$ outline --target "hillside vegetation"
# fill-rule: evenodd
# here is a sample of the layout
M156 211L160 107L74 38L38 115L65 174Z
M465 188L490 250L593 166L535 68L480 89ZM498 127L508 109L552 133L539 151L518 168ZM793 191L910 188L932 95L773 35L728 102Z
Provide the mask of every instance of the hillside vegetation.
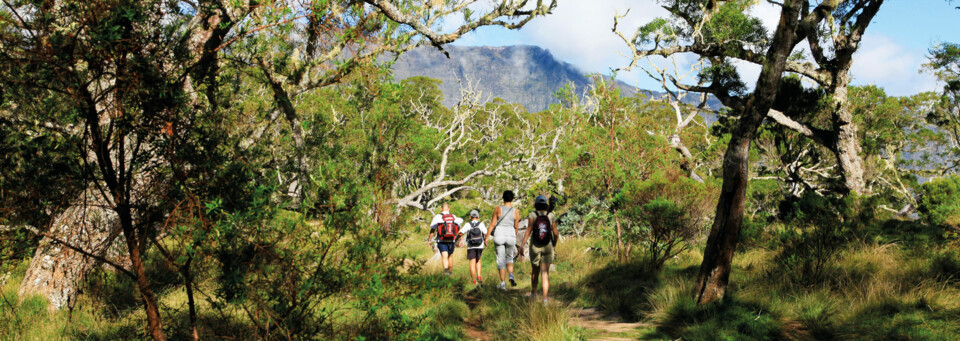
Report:
M618 16L612 29L634 53L631 65L662 84L665 95L654 98L632 92L600 75L578 84L569 73L549 74L566 84L544 101L545 81L494 83L495 88L519 84L517 99L485 92L477 83L456 85L459 100L445 106L447 80L393 75L394 57L428 46L438 50L480 28L518 29L556 9L557 2L503 1L485 8L468 1L399 2L386 0L277 2L63 1L6 0L0 10L0 322L0 340L234 339L253 340L516 340L646 339L661 340L960 340L960 130L960 47L948 42L932 46L926 67L946 86L935 92L890 97L881 87L851 85L849 72L861 37L884 2L874 0L776 1L782 19L772 31L751 13L756 1L659 2L671 15L625 31ZM533 267L527 258L516 260L517 285L498 290L494 246L484 252L481 286L472 284L463 247L453 252L453 272L445 275L438 251L429 243L430 221L447 206L460 218L476 208L487 224L511 190L517 210L527 217L540 195L551 204L559 236L548 300L529 296ZM687 51L698 57L670 70L646 59ZM737 63L754 64L763 71L751 87L741 76ZM468 61L485 74L502 61ZM555 61L540 49L524 48L548 64ZM530 111L520 101L534 98L545 107ZM504 61L516 49L493 49ZM802 41L811 55L791 54Z

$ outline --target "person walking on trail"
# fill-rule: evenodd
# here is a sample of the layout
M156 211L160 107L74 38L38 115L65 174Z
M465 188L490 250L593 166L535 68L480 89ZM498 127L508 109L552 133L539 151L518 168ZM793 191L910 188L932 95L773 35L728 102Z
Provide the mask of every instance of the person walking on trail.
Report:
M430 232L427 239L428 243L436 232L437 238L437 247L440 253L444 274L448 276L452 275L453 262L452 255L455 249L455 243L463 223L463 219L455 216L449 212L449 203L443 203L441 213L433 217L430 226Z
M495 208L491 222L491 228L483 239L489 242L491 233L493 236L493 240L496 250L497 266L501 281L497 288L502 290L506 290L506 282L508 279L512 287L517 285L514 276L514 255L516 251L516 240L519 228L520 213L513 207L513 201L515 196L512 191L508 190L503 192L503 206Z
M556 218L549 210L550 206L545 196L541 195L535 199L534 206L535 210L528 215L529 223L520 246L521 256L525 244L530 240L529 256L532 268L531 275L531 298L535 298L539 279L542 286L543 303L548 305L549 279L550 266L554 261L556 244L558 236Z
M476 210L471 210L470 215L471 221L465 225L460 234L465 236L461 241L461 247L467 246L467 258L469 263L471 278L474 285L482 285L481 268L481 256L485 247L485 242L484 238L487 233L487 229L483 222L479 221L480 213Z

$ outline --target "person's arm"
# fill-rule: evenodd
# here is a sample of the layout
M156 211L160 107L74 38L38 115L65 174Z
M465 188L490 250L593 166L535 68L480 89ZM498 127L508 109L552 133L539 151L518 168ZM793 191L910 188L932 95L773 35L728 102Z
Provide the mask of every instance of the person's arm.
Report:
M554 216L551 220L552 225L553 239L553 245L556 246L556 244L559 238L559 234L557 224L556 218Z
M472 230L472 226L467 225L466 227L462 227L458 233L456 239L460 241L458 244L459 247L464 247L466 243L465 239L463 237L467 231L468 233L471 228Z
M534 223L533 218L528 218L528 226L520 244L518 251L519 251L518 255L523 256L524 245L526 244L530 236L532 227Z
M496 223L499 217L500 211L500 207L496 207L494 211L491 223L491 228L488 229L487 232L484 237L484 241L488 241L493 231L496 227Z
M437 222L437 218L436 216L431 220L430 227L430 231L429 233L426 241L428 245L430 245L436 230Z
M518 210L514 209L514 221L515 235L519 235L519 227L520 215Z

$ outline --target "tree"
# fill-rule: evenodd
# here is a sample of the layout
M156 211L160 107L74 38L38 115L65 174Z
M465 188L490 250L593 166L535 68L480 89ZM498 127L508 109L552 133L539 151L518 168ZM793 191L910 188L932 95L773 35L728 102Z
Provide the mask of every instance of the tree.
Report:
M426 43L439 47L478 27L491 25L518 28L538 16L547 14L557 3L503 1L476 19L466 1L417 5L387 1L348 2L312 1L302 8L283 2L259 4L230 1L145 1L141 2L79 1L4 1L0 62L11 67L0 71L5 106L4 117L14 122L44 122L43 129L76 142L74 161L81 164L84 193L95 193L96 202L72 200L82 213L92 206L111 212L102 234L78 242L104 241L111 235L122 235L131 269L98 256L98 246L56 242L70 249L111 265L135 280L144 302L150 335L157 340L165 339L159 309L146 276L142 256L155 239L158 225L187 193L178 192L179 183L196 183L192 170L205 161L203 151L212 152L207 129L222 121L230 103L219 98L227 90L218 78L223 61L245 57L230 47L254 45L261 37L270 42L261 53L284 49L302 36L284 34L310 16L312 32L325 32L307 40L305 49L317 53L306 72L329 71L304 75L308 87L335 84L358 65L369 64L396 46L401 51ZM281 88L295 84L289 78L268 77L277 105L298 132L297 116L290 116L291 96L285 97ZM448 33L440 32L438 23L445 17L466 14L467 22ZM80 229L72 222L64 229L46 231L72 233ZM86 273L88 265L67 264L77 269L72 275ZM198 151L190 161L180 158L183 150ZM273 71L277 64L255 63L262 71ZM48 253L40 249L34 262L43 262ZM75 283L77 277L61 278ZM363 46L367 38L377 38ZM359 46L370 50L351 50Z
M945 138L942 165L938 175L950 173L956 174L960 168L960 44L952 43L941 43L930 49L929 61L924 65L924 69L935 74L938 79L944 85L937 98L932 101L927 119L931 123L940 128Z
M641 58L654 55L667 56L691 51L707 59L711 64L701 76L707 80L708 86L689 86L675 81L674 85L687 90L712 93L736 114L738 120L724 156L723 171L723 183L715 217L707 243L695 290L698 304L708 303L722 298L726 291L732 259L739 237L749 176L749 149L758 129L776 100L784 72L801 72L806 66L789 61L789 56L799 43L815 34L814 29L825 21L827 15L841 6L856 5L862 6L863 2L843 1L826 1L812 7L809 1L795 0L778 3L782 13L777 27L770 39L758 19L748 17L745 13L750 1L666 1L663 5L676 20L657 19L639 28L632 37L626 39L634 48L634 64ZM753 92L746 95L746 88L732 63L732 59L749 61L763 66ZM619 23L615 19L614 32ZM665 31L678 33L664 35Z
M594 84L581 101L572 87L561 92L561 97L566 106L554 108L557 115L572 117L570 122L574 129L559 150L562 154L564 167L560 167L560 173L571 194L568 200L576 205L598 213L580 215L585 219L597 219L589 223L600 227L600 232L611 237L615 242L619 261L626 261L630 248L630 240L624 241L624 230L632 227L622 225L618 211L622 209L613 199L630 183L647 179L659 169L680 167L681 154L673 152L666 136L649 133L653 131L672 130L672 124L662 118L671 116L673 112L658 103L646 103L642 97L629 98L620 96L620 91L601 77L594 77Z
M403 191L397 194L395 201L398 206L430 210L442 199L462 191L480 189L483 178L516 180L520 187L525 188L546 180L552 173L554 166L550 157L555 151L564 135L567 124L547 124L541 115L528 113L522 106L495 102L484 104L483 94L473 85L461 86L461 101L450 110L440 106L439 90L435 84L426 89L420 88L420 95L409 99L412 113L428 130L421 133L417 142L429 144L425 150L412 151L421 167L415 167L409 172L404 172L398 181L403 185ZM415 85L405 79L404 84ZM450 169L460 170L455 175Z

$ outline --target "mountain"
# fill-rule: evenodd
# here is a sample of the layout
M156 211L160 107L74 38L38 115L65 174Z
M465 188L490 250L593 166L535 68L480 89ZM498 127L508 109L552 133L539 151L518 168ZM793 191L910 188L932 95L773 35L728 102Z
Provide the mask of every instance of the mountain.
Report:
M460 100L459 81L477 83L484 96L499 97L509 102L523 104L529 111L540 111L545 109L551 104L559 102L554 93L570 82L579 90L587 89L591 83L590 79L583 71L568 63L556 59L548 50L535 46L518 45L499 47L475 46L444 46L451 58L448 58L434 47L422 47L403 54L392 67L396 80L416 76L422 76L442 80L441 89L444 95L443 105L454 106ZM617 85L624 96L633 96L639 89L618 81Z

